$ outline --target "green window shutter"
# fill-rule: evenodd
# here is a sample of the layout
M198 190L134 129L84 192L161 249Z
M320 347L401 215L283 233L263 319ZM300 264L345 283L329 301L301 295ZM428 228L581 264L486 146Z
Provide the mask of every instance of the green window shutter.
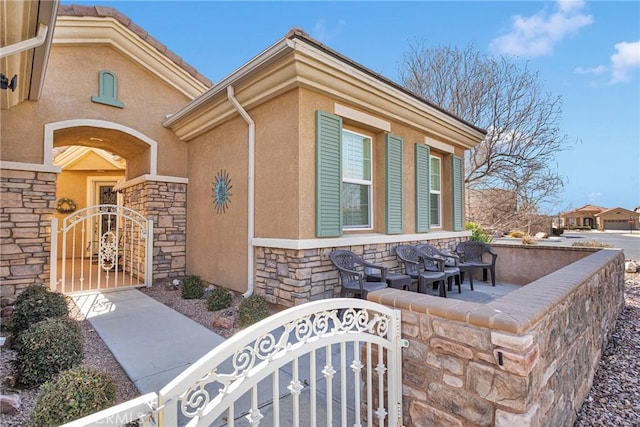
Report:
M398 234L403 232L403 139L397 136L386 134L386 144L385 148L386 154L386 234Z
M317 110L316 115L316 237L336 237L342 235L341 192L342 181L341 158L341 141L342 121L340 117Z
M463 217L464 213L463 208L463 186L464 182L463 171L463 161L461 157L456 156L452 156L452 200L453 204L452 208L453 218L453 231L459 231L464 230Z
M416 232L430 232L430 148L422 143L415 143L415 167L416 189L416 194L415 198L416 202Z

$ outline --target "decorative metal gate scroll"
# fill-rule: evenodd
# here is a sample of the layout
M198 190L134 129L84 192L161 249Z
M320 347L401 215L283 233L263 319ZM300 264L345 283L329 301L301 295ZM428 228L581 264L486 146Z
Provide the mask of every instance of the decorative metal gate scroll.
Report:
M52 218L51 264L51 287L55 290L67 293L152 285L153 222L132 209L117 205L96 205L81 209L69 215L62 220L62 227L58 232L58 222L56 218Z
M400 311L378 304L362 300L337 298L307 303L285 310L242 331L221 344L188 368L161 390L144 396L145 405L133 400L69 424L73 427L109 423L115 420L129 422L135 419L143 426L235 426L239 425L292 426L402 426L402 347L407 345L400 335Z

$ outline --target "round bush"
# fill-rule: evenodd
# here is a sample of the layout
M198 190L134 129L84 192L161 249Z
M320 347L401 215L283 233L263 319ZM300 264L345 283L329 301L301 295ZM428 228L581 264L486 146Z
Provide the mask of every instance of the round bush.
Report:
M241 301L238 308L239 318L239 322L242 327L248 326L257 322L269 316L267 301L261 295L254 294L249 297Z
M225 288L217 287L210 294L207 300L207 307L209 311L214 311L224 309L229 307L233 299L233 295L230 291Z
M32 421L34 426L57 426L83 417L107 408L115 404L116 396L116 387L112 378L105 374L82 365L62 372L56 379L43 384L35 407L32 413Z
M62 293L53 292L41 285L31 285L24 290L16 299L14 306L12 329L13 327L13 333L17 336L34 324L49 318L59 318L68 316L68 305L66 297Z
M18 349L15 364L18 382L22 385L27 387L36 386L50 380L58 373L78 365L83 360L83 337L79 324L71 319L65 318L56 318L42 321L33 325L18 337Z
M201 298L204 294L204 289L202 285L201 280L199 276L185 276L182 281L182 291L181 295L183 299L197 299Z

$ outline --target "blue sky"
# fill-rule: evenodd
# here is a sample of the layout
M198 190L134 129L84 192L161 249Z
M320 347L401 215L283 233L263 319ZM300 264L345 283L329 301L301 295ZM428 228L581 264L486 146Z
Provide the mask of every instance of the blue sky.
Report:
M215 83L282 37L293 27L300 27L312 36L340 53L397 82L402 59L412 41L423 40L427 46L451 45L463 48L473 43L482 53L510 56L538 72L545 91L561 96L563 101L561 129L567 136L571 150L557 154L558 169L566 181L561 203L548 209L552 214L587 204L633 209L640 204L640 1L467 1L375 2L353 1L331 2L110 1L72 2L63 1L62 4L102 5L116 8Z

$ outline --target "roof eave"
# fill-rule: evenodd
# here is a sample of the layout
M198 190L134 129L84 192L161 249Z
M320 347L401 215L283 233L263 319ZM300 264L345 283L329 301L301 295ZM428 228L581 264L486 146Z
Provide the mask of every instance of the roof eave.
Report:
M293 29L282 39L271 46L229 75L212 88L188 104L176 113L171 115L163 122L163 126L176 130L180 137L189 139L205 131L207 127L203 123L203 117L198 117L222 97L228 85L235 85L248 78L253 74L292 52L318 52L318 60L334 64L341 63L369 81L375 81L377 86L383 91L396 98L410 108L426 111L431 117L443 123L445 127L456 128L464 137L464 143L456 141L466 149L470 149L485 138L486 131L463 120L447 111L416 95L390 80L343 56L314 40L298 29ZM183 129L191 119L201 122L187 130Z
M169 115L166 120L161 124L165 127L170 128L206 104L221 93L226 91L227 87L236 83L245 77L277 60L294 49L291 42L285 38L283 38L256 56L239 68L230 74L203 94L192 101L176 113Z

